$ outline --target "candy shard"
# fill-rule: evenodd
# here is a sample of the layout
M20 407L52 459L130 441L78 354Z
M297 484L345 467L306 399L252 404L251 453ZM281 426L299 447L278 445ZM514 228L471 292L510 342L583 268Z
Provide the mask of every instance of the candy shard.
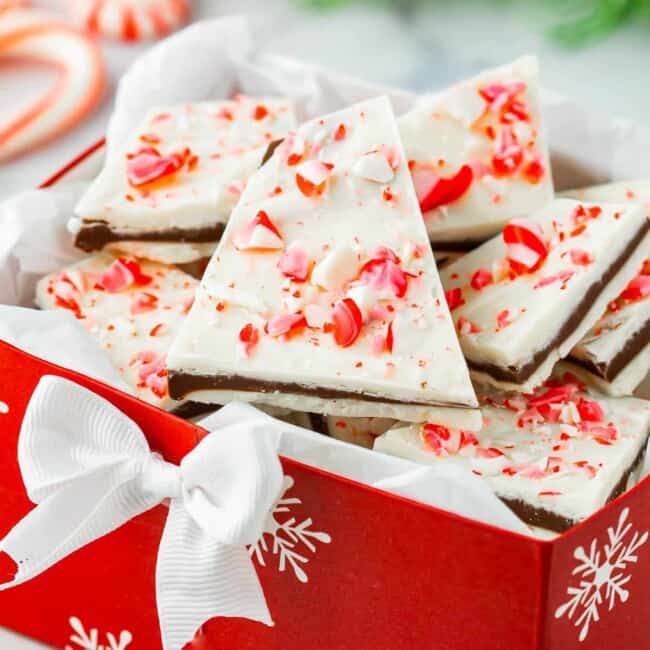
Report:
M236 248L240 250L273 250L282 249L284 245L281 233L271 220L266 212L260 210L250 222L239 233L235 234L233 241Z
M342 289L346 283L355 278L358 271L358 260L356 252L349 246L340 246L331 250L314 268L312 274L312 282L317 285L329 291L338 291Z
M295 177L298 188L305 197L312 198L318 198L324 193L331 174L331 167L324 163L314 160L309 160L300 164L296 169L296 173Z
M385 155L378 151L372 151L361 156L352 168L352 172L358 176L367 180L379 183L388 183L394 178L394 172Z

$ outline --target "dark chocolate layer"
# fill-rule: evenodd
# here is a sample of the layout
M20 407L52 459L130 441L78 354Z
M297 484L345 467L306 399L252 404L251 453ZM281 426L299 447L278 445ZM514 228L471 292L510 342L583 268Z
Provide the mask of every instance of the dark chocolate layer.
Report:
M285 140L283 138L270 142L265 152L260 164L260 167L264 165L273 155L278 146Z
M310 421L310 425L313 431L325 435L329 435L329 431L326 420L326 417L321 414L313 413L307 413Z
M520 384L530 378L542 364L553 350L558 347L573 334L607 285L612 281L642 241L650 229L650 223L646 220L616 260L605 272L599 281L593 283L585 292L569 318L562 325L556 334L545 347L535 352L531 360L519 367L510 366L506 367L487 362L479 362L467 358L468 367L473 370L485 373L497 380Z
M272 393L278 392L318 397L322 399L352 399L365 402L374 402L392 404L405 404L406 402L366 393L320 387L312 387L296 383L284 382L275 382L233 375L228 376L214 375L200 375L174 371L170 371L168 378L170 396L174 399L182 400L192 392L204 390L218 390ZM409 405L430 406L438 406L456 408L473 408L467 405L456 404L419 402L408 402Z
M154 231L130 231L126 232L112 229L108 223L102 220L95 221L84 221L75 239L75 246L86 252L91 252L103 249L107 244L126 241L189 243L215 243L219 241L225 228L225 224L219 223L199 228L171 228Z
M562 533L579 523L579 521L569 519L558 514L544 509L535 507L530 504L518 499L500 498L521 520L530 525ZM613 489L608 498L607 503L615 499L626 491L627 483L631 474L638 468L644 457L645 449L646 444L643 444L640 449L636 457L628 469L624 472L619 481Z
M204 257L192 262L178 264L174 265L179 269L196 279L201 281L211 257Z
M597 362L591 359L570 356L570 361L575 364L580 366L606 381L612 382L618 375L650 342L650 319L644 323L642 328L635 332L633 336L628 339L622 349L611 359L607 362Z
M202 416L206 416L222 408L218 405L201 403L202 402L187 401L172 409L170 413L176 416L187 420Z

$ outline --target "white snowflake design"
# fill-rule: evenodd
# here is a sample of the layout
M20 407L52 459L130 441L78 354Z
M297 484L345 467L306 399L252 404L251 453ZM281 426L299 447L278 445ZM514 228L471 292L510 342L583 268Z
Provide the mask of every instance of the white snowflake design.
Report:
M295 518L291 517L281 522L277 520L277 515L290 512L293 505L301 504L301 500L296 497L287 497L286 493L294 486L294 479L289 476L284 476L282 496L268 516L264 526L264 533L255 545L251 546L249 550L250 555L256 559L261 566L266 566L265 559L265 553L270 552L265 535L270 535L272 539L271 554L279 556L279 571L283 572L289 564L299 582L308 583L308 576L300 565L309 563L309 558L297 551L295 547L304 546L310 553L316 553L316 546L313 541L327 544L331 543L331 537L326 533L311 530L313 519L309 518L298 524Z
M590 625L599 621L600 617L599 609L606 601L610 612L618 602L625 603L629 597L629 592L625 587L630 580L629 565L638 562L637 550L648 541L648 532L640 533L636 530L629 540L625 540L633 527L632 523L628 522L629 508L625 508L620 515L616 529L608 527L608 541L601 550L596 539L592 541L588 554L581 545L574 550L574 558L579 562L571 574L581 578L578 586L568 586L567 593L570 597L568 601L556 609L554 618L558 619L567 614L567 619L572 620L575 614L579 612L575 620L575 626L580 627L579 640L584 641L589 633Z
M126 650L133 640L132 634L128 631L122 631L117 639L112 633L106 633L106 643L100 643L98 631L95 627L87 632L80 620L76 617L71 617L69 620L70 625L74 631L69 640L72 645L66 645L64 650Z

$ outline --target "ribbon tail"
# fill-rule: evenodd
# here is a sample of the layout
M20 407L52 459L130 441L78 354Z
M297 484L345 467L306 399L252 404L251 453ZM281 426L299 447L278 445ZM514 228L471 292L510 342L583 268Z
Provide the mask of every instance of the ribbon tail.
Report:
M225 545L211 538L195 523L179 500L173 499L160 545L156 574L156 589L163 650L181 650L186 643L190 642L201 625L214 617L243 617L273 626L272 621L260 582L246 547Z
M0 591L17 585L32 579L75 551L121 526L134 517L156 505L158 501L139 494L138 485L134 480L124 482L123 473L119 467L109 467L100 469L65 486L47 497L24 517L0 542L0 550L8 554L19 567L14 580L0 585Z

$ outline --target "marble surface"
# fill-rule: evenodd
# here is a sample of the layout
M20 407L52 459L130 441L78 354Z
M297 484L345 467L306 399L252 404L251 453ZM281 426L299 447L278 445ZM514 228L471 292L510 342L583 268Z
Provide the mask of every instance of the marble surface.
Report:
M650 54L648 27L630 25L593 47L579 50L567 50L548 40L545 34L546 14L528 15L508 4L493 2L423 3L422 8L409 15L388 10L373 10L359 6L323 14L302 12L286 0L203 0L196 2L197 16L204 17L233 13L250 13L261 40L271 51L300 57L372 80L422 91L436 89L456 79L527 52L540 54L544 85L576 98L595 111L647 122L648 87L646 69ZM0 201L15 192L33 187L102 135L111 110L111 94L120 75L144 47L103 44L111 78L109 94L103 106L83 124L45 149L0 167ZM30 74L14 71L0 77L0 108L9 102L26 101L46 79L43 73ZM5 650L36 650L42 646L0 628L0 649ZM43 0L39 5L56 10L65 6L65 0Z

